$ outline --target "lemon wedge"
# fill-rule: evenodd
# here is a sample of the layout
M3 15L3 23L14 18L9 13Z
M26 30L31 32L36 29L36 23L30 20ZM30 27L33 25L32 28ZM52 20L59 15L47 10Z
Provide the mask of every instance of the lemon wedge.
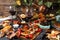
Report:
M16 3L17 5L21 5L21 4L20 0L17 0Z

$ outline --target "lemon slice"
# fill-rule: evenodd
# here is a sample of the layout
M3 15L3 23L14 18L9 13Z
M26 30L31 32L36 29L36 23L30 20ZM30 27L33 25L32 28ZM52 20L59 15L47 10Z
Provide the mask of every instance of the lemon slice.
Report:
M20 0L17 0L16 3L17 5L21 5L21 4Z

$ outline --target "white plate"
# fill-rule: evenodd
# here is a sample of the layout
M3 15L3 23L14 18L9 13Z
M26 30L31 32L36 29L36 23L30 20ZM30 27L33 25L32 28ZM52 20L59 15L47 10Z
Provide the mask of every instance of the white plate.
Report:
M0 22L7 20L16 18L16 16L10 16L12 15L9 16L4 18L0 18Z

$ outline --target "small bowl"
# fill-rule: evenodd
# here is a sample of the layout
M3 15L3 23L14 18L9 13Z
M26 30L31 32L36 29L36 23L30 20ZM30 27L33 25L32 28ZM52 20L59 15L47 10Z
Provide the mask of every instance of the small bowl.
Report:
M37 25L41 28L44 29L50 29L50 25L45 25L47 26L41 25Z

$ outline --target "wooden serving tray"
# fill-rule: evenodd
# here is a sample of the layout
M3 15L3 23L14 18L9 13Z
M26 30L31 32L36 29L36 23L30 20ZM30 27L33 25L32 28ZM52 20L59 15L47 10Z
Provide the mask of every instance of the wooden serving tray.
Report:
M26 38L24 36L20 36L20 37L25 39L34 40L40 33L41 32L36 32L38 33L35 33L32 39Z

